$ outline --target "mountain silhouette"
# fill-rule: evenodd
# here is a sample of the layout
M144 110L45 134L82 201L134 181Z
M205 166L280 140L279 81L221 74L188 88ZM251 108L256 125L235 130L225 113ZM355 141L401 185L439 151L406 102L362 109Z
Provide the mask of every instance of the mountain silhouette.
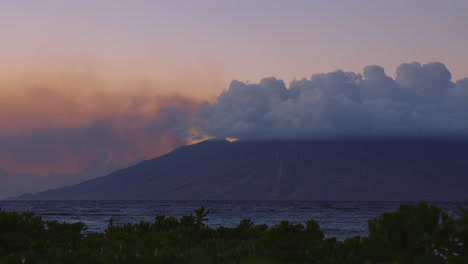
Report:
M468 197L468 142L400 139L367 141L363 140L307 141L229 141L222 139L214 139L179 148L167 154L138 164L119 171L78 184L57 189L44 191L37 194L26 194L13 199L36 200L111 200L193 200L370 200L379 201L392 200L411 201L415 200L436 201L452 200L465 201Z

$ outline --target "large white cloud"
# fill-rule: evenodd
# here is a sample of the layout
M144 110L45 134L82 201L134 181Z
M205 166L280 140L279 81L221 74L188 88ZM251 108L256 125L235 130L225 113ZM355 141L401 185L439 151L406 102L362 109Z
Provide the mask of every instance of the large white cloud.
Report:
M451 74L442 63L434 62L423 65L416 62L400 65L396 71L397 77L393 79L385 74L384 68L377 66L368 66L364 68L363 74L339 71L323 74L315 74L310 79L294 80L287 89L284 82L273 77L263 79L257 84L248 84L237 81L233 81L228 89L221 94L213 104L205 102L196 115L195 123L202 135L252 140L257 139L307 139L373 137L441 137L445 138L468 137L468 77L455 83L451 82Z

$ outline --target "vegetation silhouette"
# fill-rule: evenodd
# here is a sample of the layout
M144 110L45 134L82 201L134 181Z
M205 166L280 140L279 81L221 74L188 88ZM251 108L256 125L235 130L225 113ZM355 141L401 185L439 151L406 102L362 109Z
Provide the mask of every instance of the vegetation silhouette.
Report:
M209 211L202 207L195 210L195 215L189 214L178 219L171 216L157 215L152 223L142 221L136 224L114 225L111 218L107 229L102 233L93 233L85 236L82 232L87 229L83 223L60 223L56 221L46 221L32 211L23 213L0 211L0 263L183 263L357 263L444 263L455 264L468 263L468 210L460 207L454 217L449 216L438 207L422 203L418 205L403 205L396 212L386 213L369 221L369 235L365 237L356 236L342 241L332 238L325 238L316 221L310 220L304 224L295 224L285 221L270 227L263 224L257 225L249 219L242 219L237 227L229 228L225 227L211 228L205 224Z

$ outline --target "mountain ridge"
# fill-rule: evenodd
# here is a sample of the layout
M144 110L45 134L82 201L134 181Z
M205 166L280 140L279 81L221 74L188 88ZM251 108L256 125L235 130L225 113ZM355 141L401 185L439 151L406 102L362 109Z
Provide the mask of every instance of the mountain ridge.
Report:
M339 140L319 141L287 140L251 141L229 141L221 139L215 139L181 147L167 154L103 176L74 185L46 191L31 195L23 195L12 199L25 200L206 200L459 200L466 200L468 196L468 165L464 157L468 157L468 142L403 139L379 140Z

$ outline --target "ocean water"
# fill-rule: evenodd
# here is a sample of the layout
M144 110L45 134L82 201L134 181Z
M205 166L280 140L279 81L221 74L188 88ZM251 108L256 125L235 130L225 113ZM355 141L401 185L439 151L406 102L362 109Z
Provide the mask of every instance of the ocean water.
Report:
M316 220L319 224L326 237L335 237L340 240L358 235L367 236L367 226L368 220L377 217L383 213L395 211L401 204L416 204L416 202L385 202L313 201L133 201L20 201L0 200L0 209L7 211L15 211L19 212L34 211L38 215L42 216L44 220L54 220L68 222L84 222L88 228L85 233L102 232L106 229L109 218L113 218L115 225L144 221L153 222L156 215L162 215L179 217L193 213L194 209L203 206L211 212L207 215L209 219L206 223L211 227L223 226L228 227L235 227L243 218L249 218L257 224L266 224L270 226L277 224L282 220L286 220L295 224L304 223L310 219ZM429 202L441 207L443 211L453 216L459 206L467 207L468 203L456 202Z

